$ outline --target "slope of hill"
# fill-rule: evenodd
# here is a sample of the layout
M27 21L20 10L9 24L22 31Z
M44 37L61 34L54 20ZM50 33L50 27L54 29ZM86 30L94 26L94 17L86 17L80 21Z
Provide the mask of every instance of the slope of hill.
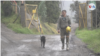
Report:
M20 16L15 23L12 22L16 19L17 15L14 14L14 15L7 17L3 17L1 18L1 22L5 24L8 28L12 29L13 31L17 33L28 34L40 34L36 28L29 29L26 27L22 27L20 23ZM45 22L46 23L42 23L43 30L44 34L58 34L56 30L56 24L51 23L50 25Z

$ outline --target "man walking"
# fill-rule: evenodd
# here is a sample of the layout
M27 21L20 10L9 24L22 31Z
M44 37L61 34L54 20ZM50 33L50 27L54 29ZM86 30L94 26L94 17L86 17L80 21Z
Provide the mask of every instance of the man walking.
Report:
M66 10L62 10L62 13L61 18L60 16L58 20L57 24L58 22L57 27L58 33L60 33L61 40L62 44L62 49L64 49L64 41L66 35L66 50L69 50L68 43L69 45L69 32L66 32L66 27L70 26L71 24L71 22L69 18L66 14L67 13Z

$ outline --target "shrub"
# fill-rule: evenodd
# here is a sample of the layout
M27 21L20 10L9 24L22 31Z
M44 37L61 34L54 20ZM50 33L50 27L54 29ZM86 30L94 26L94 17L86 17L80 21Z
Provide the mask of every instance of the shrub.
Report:
M2 9L4 13L5 16L10 16L11 15L13 10L12 9L11 4L8 2L6 2L2 4Z

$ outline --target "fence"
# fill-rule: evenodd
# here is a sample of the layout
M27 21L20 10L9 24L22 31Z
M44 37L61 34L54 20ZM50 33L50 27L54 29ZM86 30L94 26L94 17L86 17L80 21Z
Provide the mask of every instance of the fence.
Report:
M17 3L14 3L12 4L16 6L12 6L13 11L17 14Z
M38 15L38 6L37 5L25 4L25 17L26 27L28 27L28 29L31 28L36 28L38 31L39 32L43 33L42 26L40 23L40 21Z
M87 26L87 4L85 3L80 3L79 6L79 28L86 28Z

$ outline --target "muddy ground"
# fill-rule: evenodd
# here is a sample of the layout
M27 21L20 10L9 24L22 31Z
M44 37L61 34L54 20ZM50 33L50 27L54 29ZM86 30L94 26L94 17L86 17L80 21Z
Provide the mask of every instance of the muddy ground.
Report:
M40 44L40 37L39 35L25 34L18 34L9 29L3 24L1 22L1 56L97 56L93 53L88 49L87 50L86 44L84 44L81 40L77 38L75 34L75 29L79 26L76 24L72 24L72 30L70 36L69 51L64 50L66 49L62 50L61 47L60 35L45 35L46 37L46 44L45 48L42 48Z

